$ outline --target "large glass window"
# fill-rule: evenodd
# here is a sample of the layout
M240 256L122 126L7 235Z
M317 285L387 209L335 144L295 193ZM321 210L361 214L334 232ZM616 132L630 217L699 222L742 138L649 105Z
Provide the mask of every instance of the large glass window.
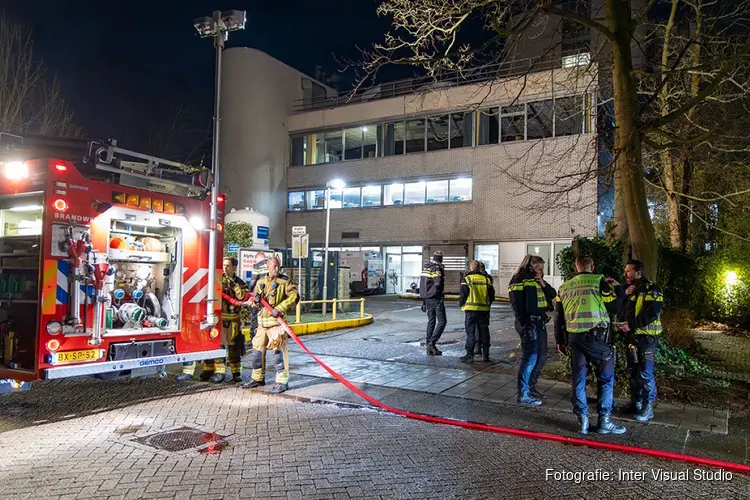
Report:
M375 186L366 186L362 187L362 207L373 207L380 206L381 202L381 185Z
M552 137L553 133L553 100L546 100L527 104L527 140Z
M342 160L343 146L342 138L343 134L341 130L334 131L329 131L325 132L325 163L341 161Z
M562 276L562 273L558 266L557 261L558 255L565 249L572 245L568 243L554 243L554 255L553 270L554 268L553 275L556 276Z
M327 162L326 161L325 132L320 132L316 134L312 134L312 137L314 137L314 145L315 143L314 153L312 156L315 164L319 164Z
M342 208L343 202L342 203L343 193L341 189L331 189L330 194L330 205L331 209L337 209Z
M500 119L499 108L495 107L479 111L478 128L478 145L495 144L499 143L500 123Z
M487 271L494 276L498 275L499 248L498 244L476 244L474 247L474 259L484 263Z
M291 141L292 145L291 166L301 166L306 164L307 142L307 136L299 136L297 137L292 137Z
M527 243L527 254L529 254L541 257L545 262L545 275L550 275L551 265L551 248L550 244L534 243Z
M404 185L399 183L384 186L384 205L404 205Z
M521 104L502 108L501 123L501 128L502 142L525 140L525 105Z
M373 158L378 156L379 152L379 144L380 142L379 137L380 127L377 125L367 125L362 127L363 135L363 158Z
M405 136L405 149L406 153L421 152L425 150L425 119L415 119L406 121Z
M427 118L427 151L433 151L437 150L448 149L449 141L449 115L445 115L441 116Z
M349 128L344 130L344 145L345 149L344 154L344 159L347 160L362 159L363 133L362 127L356 127L354 128Z
M404 201L404 205L415 204L425 204L425 194L426 182L417 182L415 183L408 183L404 185L405 190Z
M384 156L388 156L396 154L404 154L405 126L405 122L399 121L400 122L389 123L385 125L385 143Z
M288 211L301 211L305 209L305 205L304 198L305 192L289 192L288 197Z
M352 187L343 189L343 208L354 208L360 206L360 202L361 196L360 187Z
M451 201L468 201L472 199L472 178L460 178L450 180L450 190L449 195Z
M451 149L472 146L473 117L473 113L452 113L450 116L450 136L449 145Z
M426 182L427 203L436 203L448 201L449 180L442 180L438 181Z
M583 129L582 104L582 96L560 98L555 100L555 136L563 136L581 134Z
M306 192L307 208L309 210L321 210L325 208L325 190L315 190Z

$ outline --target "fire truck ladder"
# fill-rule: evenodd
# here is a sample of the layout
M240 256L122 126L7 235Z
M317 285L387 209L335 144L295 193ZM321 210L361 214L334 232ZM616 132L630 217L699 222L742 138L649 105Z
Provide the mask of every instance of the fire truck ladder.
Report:
M210 183L210 175L208 170L198 171L194 168L181 163L144 154L118 147L116 140L110 139L106 144L94 142L90 143L88 159L96 169L120 175L120 183L152 191L171 194L184 197L201 197L206 195L206 190ZM120 156L142 160L146 162L125 161Z

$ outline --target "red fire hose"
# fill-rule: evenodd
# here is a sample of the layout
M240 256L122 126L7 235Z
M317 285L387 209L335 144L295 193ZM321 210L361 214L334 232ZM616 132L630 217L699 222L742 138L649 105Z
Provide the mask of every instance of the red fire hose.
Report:
M504 434L527 438L538 439L573 445L584 446L612 451L644 455L661 459L678 460L698 465L721 468L729 471L750 474L750 466L746 465L676 453L613 443L608 443L544 433L516 429L455 419L444 418L414 413L389 406L371 397L335 371L318 358L304 345L285 320L280 317L276 319L279 324L298 345L307 354L336 379L350 390L370 403L384 410L410 419L439 424L450 425L470 429ZM235 305L243 305L250 301L239 301L223 293L223 299ZM261 303L266 310L272 312L273 308L262 298Z

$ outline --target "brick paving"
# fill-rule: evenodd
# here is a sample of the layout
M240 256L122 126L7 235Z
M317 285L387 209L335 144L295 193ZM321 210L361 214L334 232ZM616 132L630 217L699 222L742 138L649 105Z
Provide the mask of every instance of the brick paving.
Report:
M113 499L322 498L603 498L743 498L750 489L750 478L738 474L715 481L682 480L662 481L652 479L652 471L688 471L692 476L694 468L685 464L423 423L369 410L299 402L289 399L227 386L216 390L169 395L35 425L9 426L0 435L0 499L43 498L68 499L101 498ZM195 448L179 452L164 452L134 439L184 427L226 436L226 446L213 455ZM593 471L598 468L615 475L613 480L558 481L545 479L547 469L558 471ZM0 421L9 418L5 412L13 403L33 413L39 393L15 394L0 410ZM97 392L81 393L74 384L56 384L56 394L68 392L71 400L96 397ZM616 476L619 470L646 472L641 480L619 481ZM129 391L131 383L108 383L107 392ZM172 387L167 380L153 380L153 387ZM128 397L112 394L108 399L125 403ZM70 410L61 396L60 413Z
M338 356L320 355L320 359L349 380L370 385L424 392L465 399L515 405L517 396L516 377L496 372L493 366L476 371ZM662 403L658 403L655 408L652 423L697 431L712 432L727 435L729 414L725 411ZM570 383L540 379L537 388L547 395L543 408L572 413ZM300 375L325 378L333 378L305 353L290 353L291 372ZM617 408L614 414L616 418L635 421L632 415L623 414ZM628 402L619 399L617 406L622 409ZM483 363L475 363L478 368Z

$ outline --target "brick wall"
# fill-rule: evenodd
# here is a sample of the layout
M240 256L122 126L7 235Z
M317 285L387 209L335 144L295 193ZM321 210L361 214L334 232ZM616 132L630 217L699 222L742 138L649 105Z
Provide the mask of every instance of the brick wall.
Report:
M402 155L303 167L290 167L286 173L289 190L322 187L328 179L340 178L354 184L457 174L471 174L473 178L473 201L467 202L390 207L337 209L331 211L331 243L354 246L369 243L429 243L570 238L575 235L593 236L596 231L596 160L595 135L585 135ZM291 212L287 214L287 244L291 241L291 226L306 225L312 245L323 244L325 236L325 210L311 212ZM533 182L535 189L555 190L562 186L581 185L568 194L554 199L555 207L550 206L550 197L531 191L518 180ZM341 239L341 232L360 232L360 239ZM581 173L589 171L593 174L588 178Z

